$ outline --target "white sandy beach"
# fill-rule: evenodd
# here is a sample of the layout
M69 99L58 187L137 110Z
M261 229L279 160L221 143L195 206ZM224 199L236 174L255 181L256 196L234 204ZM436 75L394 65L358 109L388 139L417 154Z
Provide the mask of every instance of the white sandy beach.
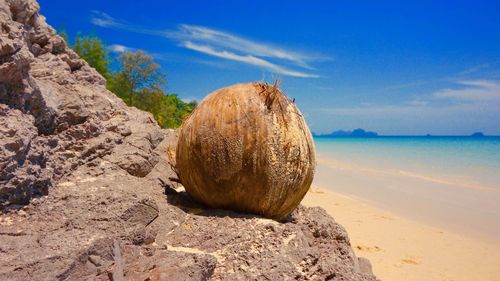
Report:
M439 228L406 217L402 217L383 209L376 207L365 200L313 186L302 202L307 206L321 206L341 224L347 229L353 248L358 256L366 257L371 261L375 275L382 280L411 280L468 281L475 280L496 281L500 280L500 244L493 241L488 241Z

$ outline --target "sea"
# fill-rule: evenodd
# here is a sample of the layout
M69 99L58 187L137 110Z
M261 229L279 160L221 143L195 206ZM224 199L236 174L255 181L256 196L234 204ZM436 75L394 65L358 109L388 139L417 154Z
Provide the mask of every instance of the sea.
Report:
M357 138L345 137L314 137L317 154L317 168L313 185L357 198L375 206L388 210L397 215L403 216L466 235L473 235L500 244L500 137L427 137L393 136L391 137Z

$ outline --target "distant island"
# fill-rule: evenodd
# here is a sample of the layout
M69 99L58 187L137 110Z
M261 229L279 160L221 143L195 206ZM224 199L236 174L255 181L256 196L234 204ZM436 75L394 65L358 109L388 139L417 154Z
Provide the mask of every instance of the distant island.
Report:
M378 137L378 135L376 132L366 131L363 129L359 128L352 131L348 131L340 130L327 134L317 134L313 132L313 136L318 137L352 137L363 138Z
M420 137L433 138L454 137L462 137L479 138L490 137L490 135L486 135L482 132L475 132L469 135L433 135L429 134L421 135L379 135L377 132L367 131L361 128L350 131L346 130L340 130L334 131L330 133L319 134L314 132L312 132L313 137L320 137L353 138L364 138L387 137Z
M476 132L472 134L471 133L470 137L485 137L485 135L481 132Z

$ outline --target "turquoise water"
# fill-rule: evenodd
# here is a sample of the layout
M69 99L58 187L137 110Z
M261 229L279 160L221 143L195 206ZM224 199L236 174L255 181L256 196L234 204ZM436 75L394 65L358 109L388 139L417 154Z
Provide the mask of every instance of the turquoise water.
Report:
M348 161L370 165L401 169L418 174L422 173L438 177L455 176L463 177L467 180L493 188L500 188L500 137L473 138L469 137L389 137L367 138L338 138L316 137L315 142L318 155L330 158L338 158Z
M421 220L475 234L483 234L493 237L500 237L500 137L471 138L467 137L388 137L366 138L339 138L315 137L318 160L318 167L314 184L329 189L364 199L389 210Z

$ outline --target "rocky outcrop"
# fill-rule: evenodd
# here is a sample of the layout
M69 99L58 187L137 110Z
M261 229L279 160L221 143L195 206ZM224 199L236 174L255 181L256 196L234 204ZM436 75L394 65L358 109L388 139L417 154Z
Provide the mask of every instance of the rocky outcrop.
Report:
M38 13L39 7L34 0L5 0L0 2L0 280L270 280L375 280L368 262L353 255L346 231L321 209L299 207L285 224L250 215L207 209L193 202L181 187L169 179L175 175L171 168L167 151L172 155L176 142L176 131L160 129L150 114L128 107L104 87L105 80L74 53Z
M2 170L0 176L0 208L13 204L25 204L34 196L46 195L48 190L60 179L82 165L93 166L98 159L106 159L135 176L144 177L158 161L158 155L152 152L165 136L150 115L135 109L126 107L117 97L104 89L105 80L74 53L38 13L38 4L33 1L1 1L0 6L1 32L0 39L0 127L1 140L0 151Z

